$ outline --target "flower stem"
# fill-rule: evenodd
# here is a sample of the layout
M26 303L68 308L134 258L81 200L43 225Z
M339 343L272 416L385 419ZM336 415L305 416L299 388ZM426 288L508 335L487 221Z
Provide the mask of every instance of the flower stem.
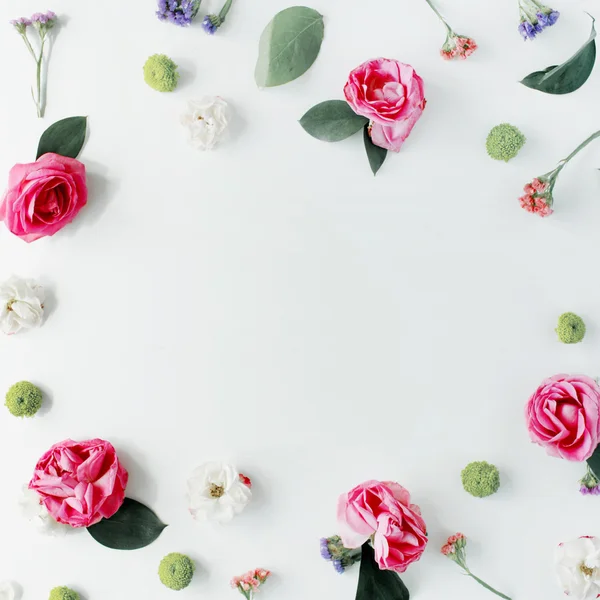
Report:
M441 14L434 5L431 0L425 0L429 6L438 17L447 29L448 33L452 33L452 30L446 21Z
M227 0L218 15L221 21L225 21L225 19L232 5L233 0Z
M511 598L498 591L473 574L467 569L465 569L468 576L472 578L489 591L506 600L511 600Z
M573 158L583 149L589 144L597 138L600 137L600 130L590 136L582 143L570 154L564 159L560 161L559 170L561 169Z

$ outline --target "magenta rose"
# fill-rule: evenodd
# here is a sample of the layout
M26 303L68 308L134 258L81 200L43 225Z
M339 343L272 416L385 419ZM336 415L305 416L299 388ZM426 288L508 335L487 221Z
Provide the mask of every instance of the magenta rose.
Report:
M370 132L373 143L385 149L398 152L424 110L426 103L424 93L423 80L419 77L411 66L395 60L380 58L367 61L351 72L344 89L346 100L355 112L371 120Z
M403 573L412 562L419 560L427 544L426 526L418 506L411 504L409 492L397 483L391 482L368 481L356 487L348 493L341 496L338 502L337 512L338 520L343 530L341 534L342 542L346 548L358 548L371 538L379 568Z
M526 422L532 441L546 448L547 454L573 461L585 461L592 455L600 440L600 386L591 378L582 375L572 376L560 374L544 380L528 401L525 412Z
M88 527L115 514L123 503L129 474L120 463L114 448L110 443L100 439L93 439L88 441L78 442L67 440L54 445L41 458L36 465L34 475L29 484L29 488L39 493L42 502L56 521L76 527Z
M53 235L74 219L87 201L86 171L84 165L75 159L52 153L43 154L35 163L16 164L9 173L8 189L0 206L0 217L11 232L27 242L31 242L45 236Z

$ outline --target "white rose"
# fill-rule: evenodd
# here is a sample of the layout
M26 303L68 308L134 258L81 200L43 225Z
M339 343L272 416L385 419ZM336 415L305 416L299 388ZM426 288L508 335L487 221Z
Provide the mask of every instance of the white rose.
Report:
M15 600L16 596L16 591L13 585L9 582L0 582L0 600Z
M19 504L22 513L25 518L34 524L38 531L48 534L66 533L69 526L58 523L50 514L42 502L39 494L34 490L29 489L26 484L22 490L22 494L19 500ZM3 600L1 594L0 600Z
M23 280L13 276L11 279L0 285L0 329L6 334L13 334L23 329L30 329L41 326L43 315L44 289L32 280Z
M600 594L600 540L595 537L584 536L572 541L560 544L555 553L555 569L561 586L565 594L577 600L589 600L597 598Z
M214 147L226 129L228 124L228 105L226 101L219 97L211 96L207 96L197 101L192 100L188 101L187 111L182 115L181 120L182 124L187 127L189 135L189 142L195 147L200 150L208 150Z
M251 488L243 481L250 481L246 478L241 479L239 473L232 465L213 462L202 465L194 470L187 483L188 492L189 510L195 520L211 520L221 523L229 522L236 515L241 513L251 499L252 495Z

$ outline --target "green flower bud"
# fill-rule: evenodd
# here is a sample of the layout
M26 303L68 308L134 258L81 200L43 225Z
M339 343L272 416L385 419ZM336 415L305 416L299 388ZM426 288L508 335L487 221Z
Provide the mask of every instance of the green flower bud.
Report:
M25 381L21 381L11 386L6 395L6 400L5 404L12 415L19 417L33 417L38 411L42 404L42 394L41 390L29 382Z
M194 562L188 556L178 553L170 553L163 558L159 566L158 572L161 582L167 587L173 590L181 590L185 588L191 583L195 568Z
M80 595L74 591L69 588L63 586L52 589L50 593L49 600L80 600Z
M180 75L177 70L178 66L167 56L163 54L156 54L148 58L144 66L144 79L147 84L154 89L161 92L172 92L177 86Z
M585 323L580 317L573 313L567 312L560 315L556 331L560 341L566 344L571 344L581 342L585 336L586 330Z
M462 470L461 475L462 483L465 490L470 494L476 497L487 497L497 492L500 486L500 478L498 469L495 466L484 461L470 463Z
M487 152L490 157L496 160L502 160L506 162L515 157L525 143L526 139L519 129L507 123L503 123L492 128L487 138L486 143Z

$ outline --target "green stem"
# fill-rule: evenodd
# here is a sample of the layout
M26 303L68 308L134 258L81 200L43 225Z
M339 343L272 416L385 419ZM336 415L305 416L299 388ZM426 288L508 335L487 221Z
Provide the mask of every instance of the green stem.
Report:
M471 573L467 568L466 570L467 575L472 578L489 591L506 600L511 600L511 598L503 594L492 587L476 576Z
M219 18L221 21L225 21L225 19L232 5L233 0L227 0L219 13Z
M429 6L438 17L444 25L449 33L454 33L448 24L441 14L434 5L431 0L425 0Z
M590 136L582 143L570 154L564 159L560 161L559 165L558 170L559 171L573 158L583 149L589 144L597 138L600 137L600 130Z
M33 49L27 37L26 33L22 33L21 36L28 50L33 58L37 61L37 58Z

